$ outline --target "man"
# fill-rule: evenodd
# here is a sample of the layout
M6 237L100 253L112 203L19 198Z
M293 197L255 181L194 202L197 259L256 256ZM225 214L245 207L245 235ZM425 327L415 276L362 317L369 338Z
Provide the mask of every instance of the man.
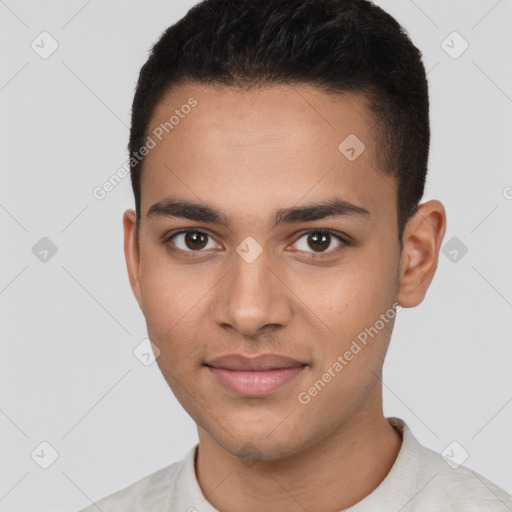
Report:
M181 460L90 506L86 511L301 511L512 511L512 497L481 476L461 466L455 470L436 453L420 445L401 418L384 418L382 406L382 367L398 309L419 306L433 278L446 225L445 207L436 199L420 204L426 177L429 145L428 88L421 55L395 20L379 8L364 0L204 0L163 34L141 71L133 105L130 150L136 210L124 214L125 252L131 286L147 322L149 336L159 353L157 363L174 394L198 426L199 443Z

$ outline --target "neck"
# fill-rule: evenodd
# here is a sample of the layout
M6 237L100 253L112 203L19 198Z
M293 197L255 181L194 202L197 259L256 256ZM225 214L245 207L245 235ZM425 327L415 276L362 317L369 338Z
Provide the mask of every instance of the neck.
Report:
M381 390L373 409L368 409L368 403L336 429L308 448L283 459L269 461L260 459L251 464L241 460L218 445L206 431L199 426L199 446L195 468L199 485L206 498L215 508L224 512L246 511L251 512L274 509L284 512L299 510L343 510L357 503L373 491L384 479L391 469L401 448L402 438L383 416Z

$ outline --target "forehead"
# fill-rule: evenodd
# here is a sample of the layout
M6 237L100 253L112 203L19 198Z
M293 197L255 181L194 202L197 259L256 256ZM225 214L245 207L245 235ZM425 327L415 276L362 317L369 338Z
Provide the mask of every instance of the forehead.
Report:
M319 143L318 152L323 148L335 146L349 135L354 134L366 142L371 152L375 135L374 117L369 108L367 97L359 93L328 94L320 89L309 85L276 85L246 90L230 87L214 87L192 83L172 88L156 106L150 124L150 131L162 126L166 135L171 133L178 139L192 135L203 145L210 143L221 148L233 144L233 149L261 144L267 148L281 147L286 143L304 143L307 149Z
M196 84L187 84L171 89L155 108L147 133L156 143L146 157L142 179L142 213L147 212L151 205L168 195L196 201L201 200L227 209L240 207L244 215L258 217L262 207L284 207L301 202L308 203L335 196L385 215L386 201L392 203L386 207L395 208L395 182L384 173L384 160L377 140L377 130L365 95L352 93L332 95L310 85L275 86L246 90L225 87L217 88Z

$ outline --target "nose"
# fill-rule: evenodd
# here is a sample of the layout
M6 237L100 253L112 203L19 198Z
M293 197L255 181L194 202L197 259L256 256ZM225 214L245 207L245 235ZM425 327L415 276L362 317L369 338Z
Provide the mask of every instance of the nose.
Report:
M290 300L290 290L286 285L282 271L272 268L270 259L265 249L257 259L249 263L237 254L233 254L233 263L231 269L222 281L222 286L216 289L214 309L214 317L217 324L225 328L229 326L235 329L245 336L254 336L269 325L283 327L289 323L293 314L293 310Z

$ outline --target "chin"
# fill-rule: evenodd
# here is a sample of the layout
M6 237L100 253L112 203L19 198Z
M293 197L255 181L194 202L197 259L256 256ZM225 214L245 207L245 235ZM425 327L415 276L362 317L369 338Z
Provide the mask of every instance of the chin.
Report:
M274 461L295 455L303 450L305 446L314 443L307 443L307 440L303 438L304 432L301 433L301 438L297 436L298 427L287 425L286 428L276 429L274 422L272 427L257 428L255 425L250 428L245 428L240 425L238 429L231 429L226 426L226 430L222 429L213 433L210 430L210 435L215 441L219 445L226 451L232 455L241 459L247 460L247 465L252 465L258 460Z

